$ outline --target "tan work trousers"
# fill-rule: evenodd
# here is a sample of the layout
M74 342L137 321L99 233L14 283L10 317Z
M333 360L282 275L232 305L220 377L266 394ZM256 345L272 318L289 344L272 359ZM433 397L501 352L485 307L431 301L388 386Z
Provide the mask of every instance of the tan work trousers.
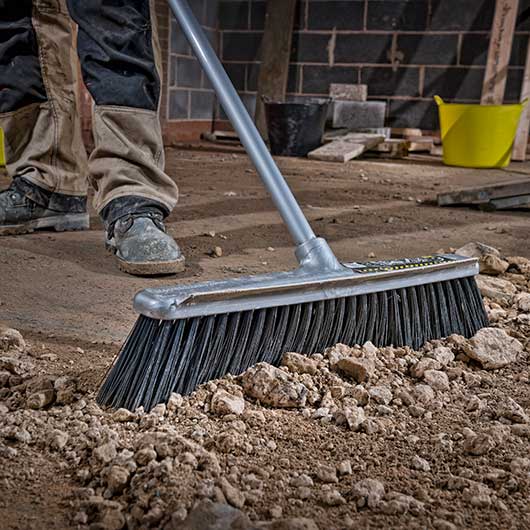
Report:
M74 25L67 6L67 0L32 0L32 23L38 46L38 58L47 100L25 105L10 112L0 113L0 126L5 130L7 169L10 176L20 176L49 191L61 194L79 196L86 195L89 182L95 191L94 207L99 212L114 199L132 195L154 200L171 212L178 199L177 186L164 171L164 151L158 111L115 105L93 105L93 128L95 147L88 160L82 138L78 104L78 61L73 42ZM152 0L144 0L149 3L153 52L159 77L161 79L161 56L156 27L156 17Z

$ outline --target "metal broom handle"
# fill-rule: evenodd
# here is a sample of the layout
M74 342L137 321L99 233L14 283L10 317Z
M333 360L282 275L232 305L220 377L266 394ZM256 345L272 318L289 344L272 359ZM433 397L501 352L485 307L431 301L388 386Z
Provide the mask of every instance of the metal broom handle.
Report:
M316 238L313 231L288 185L273 159L226 72L189 6L187 0L168 0L170 6L196 56L215 90L224 110L229 118L263 182L297 246L305 243Z

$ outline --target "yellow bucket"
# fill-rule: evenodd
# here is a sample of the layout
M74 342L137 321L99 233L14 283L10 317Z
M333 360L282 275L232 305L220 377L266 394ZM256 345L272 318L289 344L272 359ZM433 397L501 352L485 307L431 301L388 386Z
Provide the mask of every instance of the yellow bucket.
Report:
M528 100L519 104L503 105L455 104L445 103L440 96L433 96L438 105L443 149L443 160L446 165L479 168L506 167L510 162L514 139L521 114Z

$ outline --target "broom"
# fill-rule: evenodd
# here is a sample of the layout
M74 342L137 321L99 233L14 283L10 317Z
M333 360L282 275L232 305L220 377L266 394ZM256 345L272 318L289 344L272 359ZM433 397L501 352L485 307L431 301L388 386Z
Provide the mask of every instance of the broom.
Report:
M297 270L199 284L147 289L135 296L135 308L140 316L99 391L98 403L104 406L121 407L133 410L142 405L146 411L168 400L172 392L188 394L200 384L228 373L239 374L257 362L279 363L283 354L288 351L315 353L337 343L353 345L371 341L377 346L389 345L419 347L427 341L455 333L470 337L487 324L483 303L474 278L478 272L477 260L449 254L399 260L340 264L325 240L316 237L265 145L221 64L185 0L169 0L169 4L216 92L224 108L281 215L296 245L295 254L300 264Z

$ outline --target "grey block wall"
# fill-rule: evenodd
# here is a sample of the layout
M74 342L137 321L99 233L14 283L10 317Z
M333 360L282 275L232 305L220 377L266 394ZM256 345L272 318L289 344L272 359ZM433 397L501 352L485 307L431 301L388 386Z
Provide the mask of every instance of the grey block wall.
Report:
M214 114L215 102L214 94L198 62L192 54L189 46L177 22L171 16L171 22L169 26L168 65L168 73L167 77L168 91L167 120L211 120ZM190 5L208 36L215 49L218 50L219 36L217 29L218 21L218 0L189 0Z
M327 95L330 83L367 83L370 99L387 100L387 124L396 127L421 127L427 129L438 129L437 111L431 96L438 94L451 102L479 102L495 2L495 0L299 0L297 11L288 91L290 95L300 97ZM266 4L264 0L219 0L219 27L222 58L235 85L249 103L255 95ZM521 0L519 17L508 75L506 102L518 101L530 26L530 0Z

